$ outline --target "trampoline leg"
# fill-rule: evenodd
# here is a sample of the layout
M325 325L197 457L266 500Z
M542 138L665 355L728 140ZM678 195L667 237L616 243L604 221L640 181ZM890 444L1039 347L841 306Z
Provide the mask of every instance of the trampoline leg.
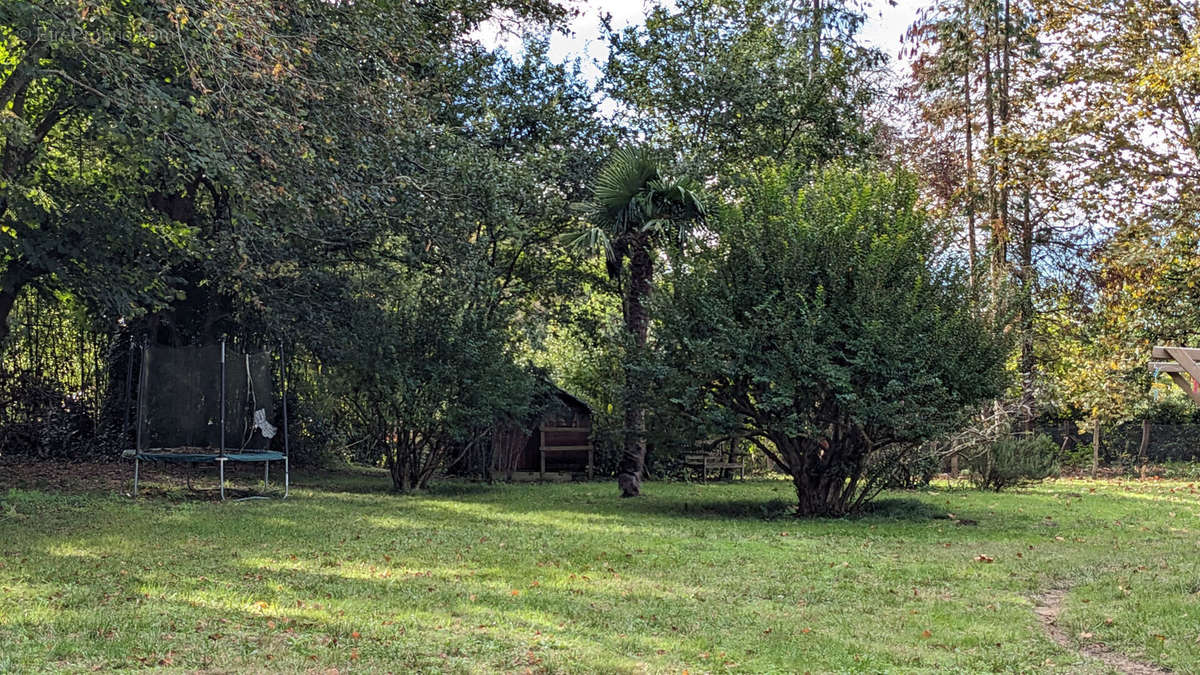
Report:
M223 502L225 499L225 493L224 470L225 458L222 457L217 459L217 461L219 468L220 492L220 497Z
M133 485L133 489L132 496L135 497L137 496L139 483L139 477L140 459L135 454L135 469Z
M269 486L269 469L270 461L264 461L264 492Z
M289 461L287 456L284 457L285 471L285 491L282 499L287 499L288 493L290 480L290 476Z

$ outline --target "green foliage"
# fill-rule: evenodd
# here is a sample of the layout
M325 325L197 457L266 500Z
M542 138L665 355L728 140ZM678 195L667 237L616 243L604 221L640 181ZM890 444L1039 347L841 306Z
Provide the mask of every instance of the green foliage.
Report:
M672 177L664 175L662 161L651 148L643 146L619 147L597 173L594 180L592 200L586 205L588 219L592 227L566 237L568 245L587 250L596 250L605 252L610 276L621 280L625 257L633 258L642 253L641 249L666 243L678 246L684 242L691 229L706 214L699 184L689 177ZM641 281L630 280L631 285Z
M495 61L466 36L498 10L523 20L558 21L564 10L544 0L470 0L440 5L437 11L404 3L373 5L302 0L282 7L267 2L217 3L98 2L83 8L65 0L44 3L8 3L0 11L0 30L7 38L0 53L1 103L14 106L3 124L5 180L0 187L4 236L0 236L0 319L8 317L4 299L26 285L65 286L110 315L132 316L163 309L147 323L167 342L211 340L222 331L278 333L278 324L296 321L331 280L330 269L362 256L388 234L419 237L421 212L462 187L465 176L444 171L446 150L472 156L454 141L464 123L452 96Z
M997 394L1008 341L977 314L961 269L937 255L937 232L916 208L912 178L841 169L827 171L798 191L792 173L766 168L719 216L720 239L703 255L678 268L670 278L671 292L664 297L658 346L666 369L665 394L684 413L724 425L728 430L751 436L779 467L794 477L802 515L840 515L856 510L877 493L891 473L891 462L875 458L921 442L954 426L963 407Z
M620 319L620 302L600 284L582 286L580 295L568 304L559 320L550 325L541 350L530 355L534 364L546 370L555 383L587 402L592 410L592 441L596 449L595 463L600 476L615 473L624 442L623 419L624 361L626 341ZM599 261L588 261L585 266L600 269Z
M128 335L112 331L92 314L87 302L66 290L52 293L27 287L20 295L12 311L13 332L0 360L0 454L79 460L114 456L133 441L121 435L123 429L132 430L131 410L126 410L126 377L132 381L135 375L127 369L131 355Z
M1013 434L995 442L983 452L964 456L964 467L969 471L968 478L977 488L997 491L1045 479L1058 471L1058 448L1053 439L1044 434L1025 435Z
M427 275L400 274L386 281L373 279L381 287L360 289L364 298L345 307L356 326L354 340L327 356L333 367L328 395L342 401L344 420L364 440L391 473L396 490L406 491L426 488L433 474L485 439L494 422L511 419L525 420L536 385L533 376L516 366L503 331L505 315L480 305L466 276L437 278Z
M529 378L513 364L513 345L535 337L546 313L580 282L555 240L574 219L568 205L583 200L607 136L577 65L551 63L545 40L529 42L520 57L482 49L471 33L499 12L523 28L552 25L566 17L562 7L546 0L458 0L432 8L410 3L244 3L54 2L5 4L0 10L0 95L13 113L0 118L5 176L0 183L0 325L5 326L14 298L36 291L61 291L84 304L102 342L131 333L170 343L207 342L224 333L273 342L282 334L317 371L307 373L295 411L310 436L298 457L321 455L315 444L378 450L395 442L397 424L440 447L466 442L498 404L489 383L510 383L512 407L524 401ZM353 407L390 409L387 426ZM443 398L414 393L422 381Z
M1173 461L1163 463L1161 467L1157 467L1156 474L1168 479L1193 482L1200 479L1200 464L1194 461L1186 462Z
M676 153L691 174L713 176L766 156L782 163L820 164L832 159L866 155L874 134L863 113L878 93L870 74L885 61L881 52L854 41L863 17L847 2L815 2L812 8L781 0L689 0L655 4L644 24L609 33L610 52L605 71L605 90L630 113L635 130Z

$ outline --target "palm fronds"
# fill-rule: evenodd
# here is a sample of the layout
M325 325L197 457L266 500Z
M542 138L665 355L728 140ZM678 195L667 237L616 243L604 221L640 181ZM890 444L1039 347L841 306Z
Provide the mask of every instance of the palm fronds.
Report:
M660 162L651 149L644 147L625 147L617 150L597 175L593 189L593 200L580 209L591 226L579 231L566 234L560 239L566 246L605 253L610 274L617 275L633 238L659 240L667 236L681 243L692 227L704 218L705 210L699 184L687 178L674 178L663 175Z

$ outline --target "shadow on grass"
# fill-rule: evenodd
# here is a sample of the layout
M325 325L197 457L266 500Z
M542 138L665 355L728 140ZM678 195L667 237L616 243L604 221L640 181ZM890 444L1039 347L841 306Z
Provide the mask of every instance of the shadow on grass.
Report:
M946 518L945 509L912 497L888 497L874 500L865 505L864 510L852 517L861 518L875 518L902 521L921 521Z
M696 518L713 518L742 520L746 519L767 520L783 517L789 517L794 513L795 503L780 499L756 500L748 499L706 499L662 500L651 498L641 498L634 500L623 500L620 504L622 512L658 516ZM571 506L559 505L557 508L582 512L589 512L594 509L594 505L577 505Z
M658 516L696 518L710 517L739 520L749 519L770 520L795 517L796 505L794 500L776 498L764 500L732 499L707 499L678 501L640 500L624 506L623 511ZM899 497L878 499L869 503L859 512L851 514L844 518L820 517L806 518L813 521L825 521L869 519L920 522L946 517L944 510L914 498ZM589 511L585 508L564 507L570 510Z
M615 486L607 481L548 485L541 486L498 482L490 484L483 481L452 480L435 482L426 490L411 494L412 496L475 503L481 499L498 511L525 513L552 508L556 510L587 514L639 514L651 517L698 519L759 520L767 521L795 517L796 502L792 497L790 484L780 482L786 497L751 499L731 496L740 484L726 483L700 486L694 494L663 497L654 491L655 484L649 484L647 496L635 499L618 499ZM345 470L306 473L300 483L314 490L362 495L402 495L392 490L388 474L381 470L355 467ZM870 518L917 522L946 517L943 510L913 497L886 497L869 502L861 512L850 515L850 519ZM545 499L513 501L499 498L505 491L519 488L546 491ZM564 498L563 490L576 490L581 499ZM815 518L811 520L842 520L827 518Z

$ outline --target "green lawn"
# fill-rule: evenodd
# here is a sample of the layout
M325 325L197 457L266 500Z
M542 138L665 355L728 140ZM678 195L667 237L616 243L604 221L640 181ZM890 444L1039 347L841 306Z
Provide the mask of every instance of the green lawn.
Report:
M279 670L572 672L1021 671L1105 672L1105 665L1051 642L1033 611L1039 593L1068 588L1059 625L1082 642L1103 642L1122 653L1187 673L1200 669L1200 503L1193 486L1182 482L1052 482L1026 491L998 494L943 487L885 495L872 516L846 520L798 521L784 514L793 496L787 483L774 481L703 485L650 483L643 499L619 500L615 484L499 485L444 484L424 496L393 496L383 475L311 478L286 501L223 503L160 496L136 501L110 493L55 494L22 488L0 493L0 671L81 670L145 667L214 671Z

